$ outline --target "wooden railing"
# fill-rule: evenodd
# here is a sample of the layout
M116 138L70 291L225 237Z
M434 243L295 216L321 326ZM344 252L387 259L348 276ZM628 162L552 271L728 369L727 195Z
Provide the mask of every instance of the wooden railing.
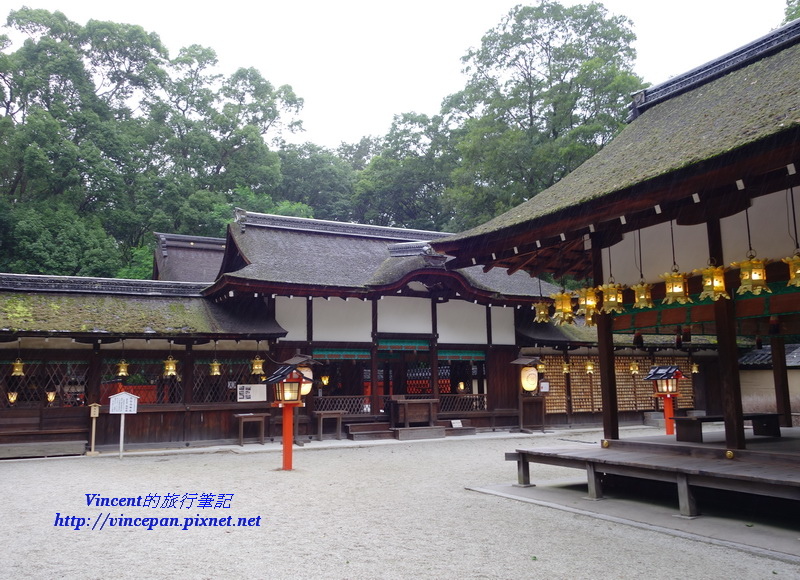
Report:
M314 398L314 411L343 411L349 415L366 415L379 413L386 407L386 403L390 397L386 396L379 397L382 409L371 409L371 396L326 396ZM487 398L485 394L452 394L439 396L439 412L446 413L458 413L481 412L487 410ZM431 398L431 395L406 395L406 398Z
M467 413L472 412L487 411L487 399L485 394L457 394L453 395L440 395L439 411L442 413L461 412Z

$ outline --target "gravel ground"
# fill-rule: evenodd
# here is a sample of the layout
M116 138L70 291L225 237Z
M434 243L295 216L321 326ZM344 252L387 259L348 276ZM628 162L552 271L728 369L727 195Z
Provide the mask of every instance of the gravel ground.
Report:
M439 579L540 578L554 579L799 578L800 566L733 549L484 494L465 489L515 481L516 465L503 461L503 454L518 447L567 446L601 439L598 430L550 434L481 436L361 446L312 443L294 452L294 471L282 471L279 446L247 445L242 453L178 453L116 456L7 461L0 463L6 498L0 509L3 551L0 564L1 578L312 578L355 579L435 578ZM192 507L87 506L87 493L116 498L161 495L199 494ZM140 527L112 525L116 517L134 518L178 518L179 527ZM537 465L537 480L575 477L576 470ZM218 518L223 522L230 515L232 526L185 526L188 518ZM203 493L215 501L228 498L230 507L199 507ZM253 526L237 526L240 517Z

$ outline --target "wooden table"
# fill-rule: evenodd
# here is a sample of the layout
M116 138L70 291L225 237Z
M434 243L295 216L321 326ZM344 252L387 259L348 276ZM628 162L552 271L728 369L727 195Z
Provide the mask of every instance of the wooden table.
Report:
M702 424L708 422L723 422L725 418L721 415L708 416L708 415L703 416L679 417L674 417L677 441L701 443L703 441L702 430ZM758 435L777 437L781 437L780 425L779 423L780 415L776 413L743 413L743 421L751 421L753 428L753 434Z
M393 426L397 427L402 425L407 428L410 427L410 423L426 423L430 426L434 426L436 418L439 399L408 399L399 396L391 398L390 402L392 410L391 417Z
M341 410L330 410L328 411L317 411L314 413L317 419L317 437L320 442L322 440L323 430L323 422L325 418L336 419L337 423L336 430L336 439L340 441L342 430L342 419L345 412Z
M264 445L265 441L265 424L270 425L271 414L267 412L263 413L244 413L234 414L234 417L239 420L239 445L243 447L243 435L244 423L251 422L259 422L259 439L261 444Z

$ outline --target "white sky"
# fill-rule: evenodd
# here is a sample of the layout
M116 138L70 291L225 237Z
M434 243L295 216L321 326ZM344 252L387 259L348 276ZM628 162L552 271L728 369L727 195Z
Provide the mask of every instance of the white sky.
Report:
M483 37L519 0L303 0L231 0L209 3L181 0L18 0L3 0L0 4L0 22L4 23L9 11L24 6L63 11L68 18L81 24L91 19L137 24L159 35L173 57L184 45L199 44L216 50L222 72L229 73L240 67L256 67L273 85L289 84L306 103L300 115L306 131L293 142L309 141L332 148L343 142L356 142L364 135L385 135L394 115L412 111L431 115L438 113L441 100L465 86L460 58ZM609 12L631 18L637 38L637 73L653 85L700 65L768 33L782 21L786 0L603 0ZM564 5L589 1L562 0Z

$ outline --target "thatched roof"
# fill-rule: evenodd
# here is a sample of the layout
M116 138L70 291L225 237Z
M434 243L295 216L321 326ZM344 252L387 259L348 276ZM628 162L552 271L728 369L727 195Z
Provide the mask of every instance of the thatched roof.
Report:
M502 272L483 272L481 268L467 268L454 273L445 269L445 260L430 250L429 241L447 237L445 233L287 217L238 211L237 223L230 225L226 254L222 264L223 276L206 294L221 292L229 285L234 283L255 289L257 285L268 287L294 288L299 294L324 295L331 292L374 293L402 284L412 279L446 277L457 281L461 286L484 295L528 297L539 295L539 282L526 274L510 276ZM542 293L548 295L558 289L543 282Z
M153 279L168 281L203 282L210 284L216 279L222 262L226 241L222 238L155 233L158 243L155 254Z

